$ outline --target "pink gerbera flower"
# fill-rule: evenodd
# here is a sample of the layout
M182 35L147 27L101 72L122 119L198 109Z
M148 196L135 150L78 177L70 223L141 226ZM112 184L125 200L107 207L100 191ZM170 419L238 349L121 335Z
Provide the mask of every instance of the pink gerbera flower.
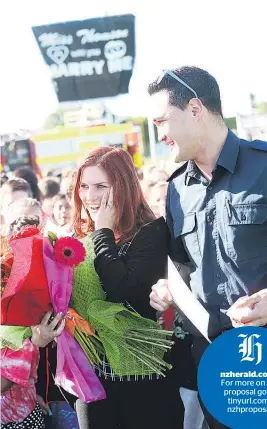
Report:
M85 257L85 249L81 242L76 239L72 237L63 237L57 239L54 246L54 255L57 262L71 266L75 266L84 261Z

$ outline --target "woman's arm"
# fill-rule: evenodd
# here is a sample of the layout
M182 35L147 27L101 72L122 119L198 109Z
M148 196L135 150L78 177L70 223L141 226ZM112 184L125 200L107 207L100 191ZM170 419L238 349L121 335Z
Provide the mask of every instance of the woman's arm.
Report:
M165 221L162 218L142 227L133 240L127 252L126 257L118 256L118 252L113 232L109 229L105 228L96 231L93 235L93 240L96 254L95 263L95 267L102 283L103 287L107 294L109 302L120 302L131 301L131 299L145 300L149 300L151 286L156 283L158 279L164 277L166 272L167 254L167 237Z

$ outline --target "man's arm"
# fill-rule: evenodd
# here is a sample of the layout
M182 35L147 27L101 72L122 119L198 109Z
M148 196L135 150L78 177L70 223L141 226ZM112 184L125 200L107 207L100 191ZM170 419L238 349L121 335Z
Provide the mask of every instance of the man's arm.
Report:
M170 193L170 188L171 184L169 184L168 189L166 203L166 217L168 240L168 251L169 255L173 262L177 270L181 276L186 285L189 286L189 275L190 271L189 258L184 248L181 238L179 237L176 239L174 235L173 224L173 220L171 212ZM172 304L173 306L172 296L168 288L168 280L164 279L160 279L156 284L152 286L152 291L150 294L150 305L158 311L163 312L167 310Z
M171 184L169 184L168 189L166 203L166 219L168 235L168 245L169 255L173 262L177 270L186 284L189 286L190 260L182 242L181 237L175 238L173 224L173 218L171 212L171 198L170 194L171 190Z
M168 245L169 255L172 260L177 266L181 264L182 265L190 263L189 257L185 249L182 241L181 236L175 236L174 231L174 221L173 216L178 217L184 215L181 208L179 213L177 208L172 210L171 193L171 182L168 187L166 202L166 218L168 237Z
M190 266L189 264L175 263L177 262L173 261L175 266L177 270L188 287L189 287L189 282Z

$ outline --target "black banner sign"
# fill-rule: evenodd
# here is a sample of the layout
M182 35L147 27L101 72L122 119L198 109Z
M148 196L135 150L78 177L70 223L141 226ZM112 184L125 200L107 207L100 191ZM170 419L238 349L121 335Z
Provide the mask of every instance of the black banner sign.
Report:
M114 96L127 93L134 66L135 56L135 17L131 15L120 15L86 20L60 23L42 26L33 27L33 32L45 61L49 67L59 102L74 101Z

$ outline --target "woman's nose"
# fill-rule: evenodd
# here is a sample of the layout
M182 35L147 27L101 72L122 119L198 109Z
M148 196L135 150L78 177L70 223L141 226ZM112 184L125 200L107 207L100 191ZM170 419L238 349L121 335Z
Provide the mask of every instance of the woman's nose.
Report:
M86 200L89 202L94 202L96 200L97 196L97 192L93 188L89 188L87 191L86 196Z

